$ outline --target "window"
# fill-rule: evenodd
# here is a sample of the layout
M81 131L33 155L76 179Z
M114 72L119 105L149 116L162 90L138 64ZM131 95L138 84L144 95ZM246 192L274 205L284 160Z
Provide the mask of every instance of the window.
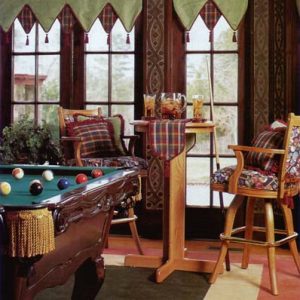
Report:
M110 116L116 114L122 114L127 124L125 126L126 134L133 134L133 127L128 124L134 117L134 91L135 87L134 82L135 57L134 34L134 29L130 32L129 37L130 43L126 43L127 33L119 19L115 23L110 35L105 32L98 18L88 34L89 40L85 47L85 75L86 85L85 108L92 108L101 106L104 114Z
M237 144L238 114L238 43L232 42L233 32L224 18L225 17L221 17L211 33L209 31L199 15L190 32L190 41L187 45L186 50L186 59L187 63L186 72L186 85L187 97L189 104L187 113L188 117L192 117L192 96L198 94L204 95L205 101L203 111L204 118L210 120L212 116L210 105L209 73L211 76L211 81L213 97L214 118L217 128L217 134L221 167L235 164L235 160L232 152L227 149L227 144ZM209 181L210 175L216 168L216 164L212 134L202 134L197 136L197 141L195 147L188 153L187 164L187 205L206 206L219 206L219 193L212 194L210 190ZM223 194L224 200L226 206L231 202L232 196L228 194Z
M12 80L13 84L12 102L12 120L15 121L22 115L27 114L41 124L43 120L53 127L53 132L58 133L57 106L59 105L60 83L60 24L58 20L53 25L50 32L46 34L40 25L35 24L31 30L27 37L18 19L14 22L13 33L12 58L13 62ZM50 43L45 43L46 36Z

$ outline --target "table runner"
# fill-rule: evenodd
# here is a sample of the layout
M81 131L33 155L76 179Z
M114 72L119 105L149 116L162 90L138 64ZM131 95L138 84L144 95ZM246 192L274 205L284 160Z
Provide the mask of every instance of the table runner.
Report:
M149 123L149 133L148 131L149 139L149 144L153 155L159 157L164 161L168 161L180 154L184 149L186 140L185 129L185 124L190 120L181 120L151 120Z

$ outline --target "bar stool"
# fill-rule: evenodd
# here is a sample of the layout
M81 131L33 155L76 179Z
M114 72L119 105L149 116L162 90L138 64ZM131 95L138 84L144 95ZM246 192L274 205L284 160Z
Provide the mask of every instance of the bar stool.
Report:
M249 260L249 245L257 245L267 248L269 274L272 294L279 295L277 283L275 256L275 248L283 244L288 243L299 274L300 272L300 261L296 243L297 234L294 230L291 208L293 207L293 197L299 193L300 170L300 117L290 113L287 126L271 127L260 133L253 143L253 147L243 146L229 146L235 153L237 160L237 165L223 168L214 173L211 179L211 186L212 190L231 193L236 195L227 211L224 232L219 235L222 243L218 259L213 272L210 277L209 282L214 284L222 266L230 243L239 243L244 244L242 262L242 268L247 268ZM254 209L256 201L262 201L264 205L265 227L254 226ZM235 228L233 227L237 211L246 198L247 204L245 226ZM274 228L274 220L273 205L276 201L282 211L285 226L284 230ZM253 239L253 232L265 232L265 241ZM245 233L243 237L237 236L241 232ZM275 234L281 237L275 240Z

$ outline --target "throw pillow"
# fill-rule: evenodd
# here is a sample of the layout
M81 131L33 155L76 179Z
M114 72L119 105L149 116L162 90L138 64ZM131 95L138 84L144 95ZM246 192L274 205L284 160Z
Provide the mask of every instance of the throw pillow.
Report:
M124 131L124 120L122 116L123 115L116 115L114 116L105 118L105 120L109 121L112 125L114 130L114 140L116 148L117 148L121 155L126 155L125 151L124 150L125 146L123 145L123 141L121 138L121 136Z
M97 119L95 118L82 121L77 121L71 122L67 124L67 134L70 136L79 136L84 138L81 148L81 157L84 158L90 157L90 158L111 156L120 155L114 144L113 129L111 123L99 118Z
M253 141L252 144L253 147L263 148L282 149L285 132L286 127L282 126L283 127L277 127L273 130L270 126L268 129L264 130L258 134ZM276 173L278 172L280 157L279 155L274 155L266 153L250 152L246 155L245 161L245 165L258 168L264 171Z
M124 120L122 116L123 115L118 114L111 117L103 117L103 119L111 123L113 128L113 133L114 143L116 148L119 153L119 155L126 155L125 150L124 152L125 146L123 145L123 141L121 138L122 134L124 131ZM97 116L88 116L78 113L79 114L74 114L73 119L74 117L74 121L80 121L92 119L96 119L100 118Z

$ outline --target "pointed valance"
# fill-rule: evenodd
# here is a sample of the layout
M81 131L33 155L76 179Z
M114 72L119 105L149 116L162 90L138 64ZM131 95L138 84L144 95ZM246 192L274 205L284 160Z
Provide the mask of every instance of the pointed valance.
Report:
M198 16L201 10L207 2L213 2L224 17L227 21L230 26L234 31L238 29L239 24L243 17L247 9L248 4L248 0L188 0L173 0L174 8L185 29L188 31L190 30L194 22Z
M54 22L61 14L65 7L69 7L71 10L73 15L80 23L85 32L89 31L93 24L107 4L110 4L116 14L122 23L126 31L130 32L134 25L136 19L142 9L142 0L109 0L111 1L103 0L53 0L49 1L41 0L0 0L0 27L6 32L8 31L16 18L22 14L23 9L27 9L30 8L32 14L39 24L41 25L45 32L49 32Z

